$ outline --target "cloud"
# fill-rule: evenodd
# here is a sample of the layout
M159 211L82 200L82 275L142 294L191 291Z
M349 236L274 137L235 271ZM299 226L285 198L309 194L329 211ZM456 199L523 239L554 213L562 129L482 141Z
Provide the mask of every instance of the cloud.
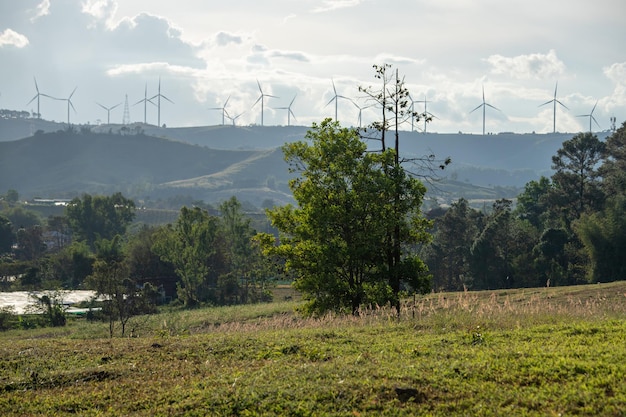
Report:
M504 74L513 78L520 79L539 79L552 78L563 74L565 70L565 65L557 56L555 50L551 50L546 54L537 53L512 57L507 57L500 55L493 55L485 60L492 66L491 73L496 74Z
M403 56L387 54L380 54L375 57L374 62L381 63L386 63L394 65L402 65L421 64L426 60L418 60L411 58Z
M118 6L116 1L112 0L86 0L82 5L82 12L91 16L98 20L104 21L109 28L113 28L113 20L117 10Z
M50 12L50 0L42 0L38 5L33 12L34 12L34 14L29 21L34 22L41 17L48 15Z
M361 0L323 0L321 5L312 10L313 13L319 13L332 11L340 9L358 6L361 2Z
M269 54L270 57L275 57L287 59L295 61L304 62L310 62L309 57L305 53L297 51L290 51L272 50Z
M10 29L5 29L0 35L0 48L7 46L13 46L17 48L23 48L25 47L30 43L27 37Z
M616 83L626 83L626 62L621 63L615 63L607 67L603 68L604 74L610 79Z
M225 32L218 32L215 36L215 43L219 46L226 46L230 44L242 44L244 39L240 36Z
M621 63L615 63L607 67L603 68L603 72L609 79L615 83L615 89L607 101L606 106L607 110L617 107L626 105L626 61Z

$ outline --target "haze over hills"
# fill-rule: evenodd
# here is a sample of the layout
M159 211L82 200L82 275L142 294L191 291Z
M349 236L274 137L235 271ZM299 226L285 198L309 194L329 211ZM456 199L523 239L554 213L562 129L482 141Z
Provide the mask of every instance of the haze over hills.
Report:
M287 184L290 176L279 147L285 143L303 139L309 127L214 126L183 128L167 128L138 124L128 126L116 125L84 126L68 131L63 124L28 119L24 120L0 120L0 192L15 188L24 198L41 197L72 197L85 193L110 193L119 191L134 199L156 199L176 195L187 195L211 203L220 202L234 195L257 206L271 202L281 204L293 201ZM551 175L551 158L566 140L575 134L515 134L481 135L402 132L400 140L403 157L419 157L433 155L438 159L452 157L452 164L438 174L442 180L431 188L431 195L436 194L440 201L453 201L461 197L481 199L512 198L528 181ZM374 149L381 145L373 140L370 145ZM603 133L597 136L603 140L608 134ZM35 135L29 134L36 126ZM26 133L25 138L15 138Z

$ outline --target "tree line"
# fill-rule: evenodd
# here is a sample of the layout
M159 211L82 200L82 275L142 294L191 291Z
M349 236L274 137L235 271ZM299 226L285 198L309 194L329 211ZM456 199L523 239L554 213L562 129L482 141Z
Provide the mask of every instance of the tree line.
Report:
M470 207L467 200L461 198L447 209L434 214L433 243L422 248L421 254L433 276L433 287L438 290L488 289L566 285L622 280L626 275L626 150L626 122L603 142L591 133L580 133L567 140L552 158L553 175L528 182L516 202L505 199L497 200L489 210L477 210Z
M268 258L261 255L259 243L253 238L256 233L247 217L243 214L241 203L234 197L222 203L214 214L201 207L182 207L175 223L157 226L138 225L133 223L136 209L134 202L119 193L108 196L94 196L87 194L73 200L67 205L64 216L51 216L45 222L34 213L16 204L18 193L13 190L2 200L6 206L0 217L0 290L92 289L105 299L102 312L111 324L111 334L115 323L120 323L123 334L127 320L135 314L154 312L156 304L168 302L191 308L201 305L227 305L271 300L271 285L276 278L268 264Z

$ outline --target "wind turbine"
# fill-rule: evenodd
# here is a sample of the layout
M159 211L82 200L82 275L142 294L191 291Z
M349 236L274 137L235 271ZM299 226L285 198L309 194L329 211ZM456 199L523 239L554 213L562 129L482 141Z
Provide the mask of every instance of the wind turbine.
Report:
M485 121L486 107L490 107L496 110L500 111L501 110L485 102L484 86L483 85L482 90L483 99L482 104L481 104L475 108L469 113L471 113L478 109L482 107L483 109L483 135L485 135Z
M540 105L539 107L551 103L553 103L553 133L556 133L556 106L557 102L559 104L568 110L569 110L567 106L566 106L556 98L557 96L558 80L555 87L554 96L554 98Z
M62 98L50 97L52 98L59 101L66 101L67 103L67 122L69 126L70 124L70 107L76 112L75 108L72 103L71 99L75 92L77 88L78 87L75 87L71 94L66 98Z
M583 115L579 115L576 117L589 117L589 132L592 132L592 119L596 124L600 129L600 126L597 121L593 115L593 114L598 103L598 101L597 100L590 113L590 114Z
M264 97L266 97L279 98L277 97L272 95L266 94L264 94L261 88L261 86L257 78L258 89L259 87L260 94L259 98L256 100L252 107L254 107L260 100L261 102L261 126L263 126L264 118ZM234 119L233 122L234 124Z
M97 102L95 103L102 108L107 111L107 124L110 124L110 111L121 105L123 103L119 103L111 107L106 107L103 105Z
M133 106L143 102L144 104L144 124L147 124L147 103L149 102L154 105L156 105L151 101L152 100L147 98L147 84L146 82L144 94L144 98L135 103Z
M235 126L237 125L235 123L237 119L245 113L246 112L243 112L233 117L230 116L226 110L224 110L227 118L228 118L232 121L232 125Z
M297 95L298 94L296 94L290 103L289 106L285 107L278 107L274 109L278 109L287 110L288 120L288 126L290 126L290 117L293 116L295 121L296 118L295 115L292 110L291 107L293 104Z
M222 125L226 124L225 123L225 117L227 113L226 111L226 107L230 98L230 95L224 103L222 107L216 107L208 109L210 110L221 110L222 112Z
M415 103L424 103L424 111L422 115L424 116L424 128L423 133L427 133L427 120L429 115L432 118L437 118L435 115L427 111L427 103L429 102L426 97L426 94L424 94L424 100L413 100L411 96L409 95L410 100L411 98L411 105L410 110L413 114L415 112L415 108L414 107ZM413 130L414 123L414 117L412 117L411 122L412 128L412 132L414 129ZM483 98L483 103L484 101L484 96Z
M52 97L46 94L42 93L40 93L37 82L35 77L34 76L34 80L36 91L36 95L26 104L28 105L34 101L36 98L37 100L37 118L39 119L41 118L40 111L40 97L42 96L54 99L54 97Z
M156 98L157 98L158 119L158 121L157 126L161 127L160 120L160 114L161 98L163 98L173 104L174 104L174 102L165 96L161 94L161 78L159 77L158 89L158 93L154 96L149 99L150 101Z
M352 102L353 102L353 100L349 98L342 95L338 95L337 92L335 84L333 79L331 79L333 87L334 94L335 94L331 99L326 105L327 106L334 101L335 101L335 121L339 120L338 119L338 99L341 98L348 100Z
M359 111L358 116L358 122L359 128L361 128L362 122L362 110L366 109L373 106L374 105L370 105L363 107L359 106L357 103L351 100L352 103L357 107Z

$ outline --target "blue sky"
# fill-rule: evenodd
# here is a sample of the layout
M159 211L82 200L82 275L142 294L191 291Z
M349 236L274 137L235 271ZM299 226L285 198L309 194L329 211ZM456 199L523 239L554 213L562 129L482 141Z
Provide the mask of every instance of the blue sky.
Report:
M277 96L264 98L264 125L287 125L287 107L293 99L291 124L307 125L334 115L333 90L355 101L339 100L339 120L345 125L357 125L359 108L369 104L359 98L358 86L376 85L371 65L388 62L398 68L415 100L427 100L428 110L436 116L427 130L443 133L482 133L482 110L470 111L482 103L482 88L487 102L501 111L487 108L486 127L487 132L552 132L553 105L539 106L552 99L558 81L558 100L568 107L557 107L556 129L564 133L589 129L589 114L596 103L594 130L609 129L609 117L616 116L619 126L626 118L626 28L622 20L626 13L626 3L620 0L554 2L534 0L517 1L485 0L271 0L267 1L145 0L0 0L0 108L36 111L36 100L27 105L35 94L34 76L42 93L66 99L73 90L71 123L106 123L107 112L96 103L109 107L122 103L128 95L131 121L144 121L142 100L147 85L148 97L155 95L161 79L161 93L174 103L161 100L161 122L173 127L222 124L221 107L229 97L227 109L238 125L261 124L258 81L265 94ZM67 102L40 98L43 118L59 121L67 121ZM378 119L375 107L362 111L363 123ZM123 104L111 111L111 122L120 123L123 114ZM157 107L148 105L147 123L157 124Z

